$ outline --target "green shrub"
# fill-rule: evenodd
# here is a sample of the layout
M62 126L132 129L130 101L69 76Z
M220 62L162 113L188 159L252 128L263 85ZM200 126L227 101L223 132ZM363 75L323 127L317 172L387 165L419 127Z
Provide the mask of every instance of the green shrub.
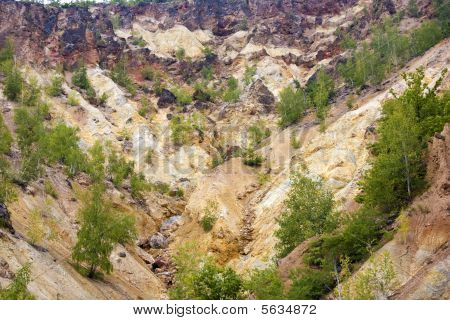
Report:
M34 296L28 292L27 287L31 280L31 276L30 265L26 264L21 268L17 272L14 279L10 284L10 285L5 288L0 288L0 300L35 300Z
M308 106L308 100L307 96L302 89L293 90L290 86L281 91L280 96L280 101L277 105L277 111L280 117L279 125L282 127L286 127L294 123L300 119L304 114Z
M169 126L171 131L171 138L172 142L176 145L182 145L187 143L191 137L193 130L192 124L190 120L186 118L182 115L176 115L171 118Z
M63 78L62 76L57 74L57 75L52 76L50 84L48 88L47 89L47 93L51 96L56 97L61 95L62 93L62 88Z
M264 269L253 269L244 283L245 288L258 300L280 300L285 299L284 286L276 267L271 267Z
M306 177L296 173L292 178L292 185L285 201L285 208L281 215L277 220L279 227L275 234L279 241L277 247L279 257L283 257L290 253L294 248L305 240L315 235L319 235L332 230L336 227L336 220L333 211L334 202L331 192L325 189L320 181L314 181Z
M212 230L214 226L218 219L217 213L218 209L218 202L208 200L206 206L203 210L203 215L200 221L200 224L205 232L208 232Z
M72 83L79 88L85 90L91 88L91 85L87 75L87 70L85 66L81 65L78 69L75 70L72 76Z
M119 62L115 64L110 73L110 76L113 81L119 85L125 88L130 94L134 96L136 93L136 88L131 78L129 77L127 69L126 61L123 59L119 61Z
M129 177L134 171L134 162L129 162L122 156L113 150L109 153L108 169L114 186L118 188L122 186L123 181Z
M256 66L250 66L252 67L246 66L244 73L244 82L247 86L251 84L253 82L253 78L256 74L257 69Z
M2 114L0 114L0 157L10 152L11 146L13 141L12 136L9 130L4 121Z
M261 120L258 120L248 128L248 135L250 143L251 146L255 148L260 145L263 140L269 137L271 133L269 129L265 127L265 123Z
M12 38L11 37L7 37L5 43L3 47L0 51L0 64L1 64L7 61L11 61L13 60L15 51L14 46L14 42Z
M301 268L293 271L291 275L292 284L286 297L291 300L317 300L330 291L330 289L334 287L334 281L332 273L328 271L317 270L305 268Z
M86 160L84 155L79 146L79 139L77 135L77 129L69 127L61 123L54 127L50 132L48 132L45 138L46 157L50 163L55 163L57 162L65 165L67 174L72 177L79 172L86 169Z
M414 30L411 35L411 48L413 56L418 56L423 54L427 50L436 44L443 39L443 33L441 27L437 21L426 21L421 24L421 26Z
M8 100L13 101L18 101L21 96L21 94L23 90L24 85L24 81L21 73L20 70L15 67L14 67L8 72L7 73L4 82L3 94L5 95Z
M212 67L213 66L205 66L201 69L201 73L204 80L208 82L212 80L214 75L214 71Z
M214 57L215 55L215 54L211 48L207 46L205 46L202 51L203 51L204 56L206 59L210 59Z
M24 88L22 98L22 104L26 106L37 106L41 101L41 88L36 78L35 77L31 77L28 84L24 86Z
M307 89L310 99L316 110L316 114L318 119L322 122L324 121L327 115L329 100L334 90L334 83L332 78L327 74L322 67L318 72L315 80L311 82Z
M145 65L141 70L141 75L144 80L148 80L150 81L154 79L155 73L152 67L148 65Z
M256 153L254 149L251 147L249 148L248 148L242 152L243 162L245 165L253 167L257 167L261 166L261 165L264 160L264 159L260 154Z
M152 186L147 182L143 174L137 174L133 173L130 179L131 195L134 199L140 201L144 200L144 194L142 194L146 191L150 191Z
M226 102L230 102L234 103L238 101L239 101L240 95L240 91L238 87L238 81L236 78L232 77L228 79L227 84L227 88L224 93L222 99Z
M243 281L235 271L229 267L222 268L208 261L199 271L198 273L194 274L194 295L196 299L207 300L233 300L242 299Z
M180 106L184 106L188 105L192 103L192 95L186 89L178 87L175 87L171 89L171 91L176 97L177 104Z
M180 61L184 60L186 55L185 50L184 48L178 48L175 53L176 58Z
M136 236L134 217L127 215L123 215L115 210L112 204L107 200L103 194L103 188L95 186L90 195L87 196L79 213L81 221L81 226L77 234L77 242L72 252L72 257L75 262L79 264L85 263L88 270L88 277L93 278L96 274L98 269L101 269L107 273L113 272L113 266L110 260L110 255L116 244L121 243L123 244L131 242Z
M141 100L141 106L139 110L138 109L138 114L143 117L146 117L150 111L151 110L150 106L150 102L146 97L142 97Z
M80 102L75 92L71 91L68 95L67 99L67 103L71 106L79 106L80 104Z
M56 191L56 190L53 185L49 180L45 180L44 183L44 192L48 195L55 199L58 199L58 195Z
M87 172L90 176L91 180L94 184L100 184L104 183L105 175L105 164L106 156L102 144L97 140L92 147L88 151Z

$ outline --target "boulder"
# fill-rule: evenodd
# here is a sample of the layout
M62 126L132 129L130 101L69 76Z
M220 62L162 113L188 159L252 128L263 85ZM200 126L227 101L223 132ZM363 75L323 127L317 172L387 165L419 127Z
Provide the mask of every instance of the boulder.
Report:
M273 106L275 102L275 98L271 91L267 88L261 79L258 79L258 80L254 82L250 88L250 94L252 98L265 107L266 111L271 111L272 107Z
M11 222L10 215L10 214L5 204L0 203L0 228L3 227L11 231L12 233L14 230Z
M159 108L166 108L170 105L174 104L176 101L176 96L170 91L166 89L163 89L161 93L159 95L159 99L157 104Z
M150 237L149 240L149 244L151 248L158 249L163 249L167 247L168 245L168 241L166 237L160 233L158 232Z

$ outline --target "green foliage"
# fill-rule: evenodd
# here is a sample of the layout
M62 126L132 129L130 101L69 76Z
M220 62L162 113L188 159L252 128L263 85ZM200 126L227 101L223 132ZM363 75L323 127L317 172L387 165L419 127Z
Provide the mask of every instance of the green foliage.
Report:
M212 67L213 66L204 66L201 70L201 74L204 80L208 82L212 80L214 75L214 71Z
M260 145L263 140L269 137L271 133L270 129L266 128L265 124L262 120L258 120L253 124L249 127L247 132L250 143L251 146L255 148Z
M410 17L418 17L419 15L419 9L416 0L409 0L407 6L407 12Z
M192 242L188 242L181 247L176 253L173 258L174 262L177 267L174 284L169 290L169 295L171 299L184 300L188 299L193 300L225 300L238 299L242 298L242 292L244 288L242 279L230 268L224 268L218 266L204 255L198 252L198 245Z
M291 300L318 300L331 289L334 285L334 280L331 272L327 271L308 269L310 268L302 268L293 271L291 275L292 284L286 297Z
M253 82L253 78L256 74L257 69L256 66L250 66L252 67L246 66L244 73L244 82L247 86L251 84Z
M246 149L242 152L243 163L248 166L254 167L258 167L261 166L263 161L264 161L264 157L259 154L251 147Z
M62 94L62 88L63 78L61 75L55 74L57 75L52 76L50 85L49 86L47 89L47 92L49 95L54 97L59 96Z
M14 46L14 42L12 38L11 37L7 37L5 43L3 47L0 51L0 64L2 64L7 61L10 61L14 59L14 55L15 51Z
M58 195L56 190L52 183L48 180L45 180L44 183L44 192L48 195L55 199L58 199Z
M279 274L276 267L271 267L264 269L253 269L244 283L245 288L258 300L280 300L285 298L284 287L283 283Z
M23 90L24 82L22 75L19 69L15 67L14 67L6 73L6 76L4 82L3 94L7 97L8 100L13 101L18 101L21 96Z
M195 91L193 96L193 100L194 99L198 101L208 102L213 102L219 94L219 93L214 90L214 89L209 87L203 83L197 82L194 87Z
M141 75L144 80L148 80L150 81L154 79L155 75L155 73L152 67L148 65L145 65L141 70Z
M108 168L111 175L111 179L115 187L121 187L124 180L128 178L134 171L134 162L129 162L122 156L116 152L117 151L112 150L109 155L109 159Z
M147 42L141 37L143 36L135 37L137 36L133 36L131 42L133 45L138 46L142 48L146 46L147 44Z
M114 30L119 29L121 21L121 18L119 14L115 14L110 16L110 20L112 24Z
M356 42L349 34L345 34L342 39L341 41L341 45L346 49L354 49L357 47Z
M437 131L441 131L444 125L450 118L448 95L437 97L436 93L445 75L445 71L434 87L430 88L423 82L424 76L424 69L420 69L415 73L405 74L404 78L408 87L401 97L387 101L383 106L383 116L378 129L379 139L374 146L374 151L377 156L370 171L365 176L362 183L364 203L379 209L384 212L396 211L422 190L425 185L425 165L422 160L422 152L429 137Z
M96 274L98 267L107 273L109 273L113 270L113 266L110 261L110 255L116 244L121 243L130 243L136 236L134 217L127 215L123 215L116 211L112 204L107 200L103 194L103 188L95 185L88 196L87 194L79 214L81 226L77 234L77 243L73 249L72 256L73 260L78 264L82 263L87 265L89 270L88 277L93 278Z
M69 127L62 123L60 123L53 128L46 136L46 148L47 158L49 163L60 163L66 165L66 173L71 177L77 174L77 173L86 169L86 162L85 157L79 146L79 139L77 135L77 129Z
M106 156L102 144L97 140L92 147L88 150L87 171L91 179L94 184L100 184L104 182L105 176L105 164Z
M150 191L152 187L150 183L148 183L143 175L144 174L138 174L133 173L131 176L130 181L131 195L135 200L140 201L144 200L144 196L143 192L148 191Z
M240 91L238 87L238 81L236 78L232 77L228 79L227 84L227 88L223 94L223 98L222 96L223 101L235 103L235 102L239 101L240 95Z
M200 224L205 232L208 232L212 230L214 226L218 219L217 213L218 209L218 203L215 201L208 200L206 206L203 210L203 215L200 221Z
M13 140L10 132L4 121L2 114L0 114L0 157L1 157L5 154L9 153L10 151Z
M342 289L342 298L348 300L373 300L388 299L398 284L397 277L392 260L388 252L383 252L385 253L376 258L372 258L369 266L362 271L358 273L356 277L350 279L343 284Z
M237 275L235 271L229 267L222 268L208 261L194 276L194 295L196 299L207 300L233 300L242 299L242 295L243 283L241 278Z
M344 64L339 65L338 70L341 75L348 83L354 87L359 88L366 84L370 84L375 85L381 83L388 74L402 66L411 58L422 54L427 50L443 39L445 32L442 25L436 21L427 21L407 35L402 35L395 21L391 19L387 19L382 23L372 28L372 41L370 43L363 43L359 49L353 50L352 55Z
M77 69L75 70L72 76L72 83L79 88L84 90L88 90L91 86L90 82L87 75L87 71L86 66L82 65Z
M27 232L27 236L28 236L32 245L36 245L42 242L45 236L44 224L41 212L37 209L33 209L30 213L29 218L29 223Z
M205 58L208 59L210 59L214 57L215 55L214 51L210 47L206 46L203 49L203 53Z
M316 110L317 117L322 123L325 119L327 114L329 100L334 90L334 82L332 78L327 74L322 67L317 74L316 80L312 81L307 90L310 99Z
M192 95L186 89L179 87L175 87L171 89L171 91L176 97L176 99L178 106L184 106L188 105L192 103Z
M139 110L138 109L138 114L143 117L146 117L150 111L151 110L150 106L150 102L145 96L141 98L141 106Z
M182 115L176 115L171 118L169 126L171 131L171 138L172 142L176 145L181 145L186 144L189 140L193 131L193 128L190 120Z
M68 96L67 101L70 106L79 106L80 102L75 93L75 92L71 91L73 92L70 92Z
M279 257L283 257L290 253L295 247L305 240L311 237L334 229L336 225L335 215L333 213L333 200L331 192L325 189L321 182L312 180L299 174L295 174L292 178L292 184L285 203L285 209L278 220L279 229L274 233L278 240L277 248Z
M185 49L180 47L176 50L175 55L177 59L177 60L181 61L185 59L186 54Z
M277 111L280 116L279 126L285 127L296 122L303 116L305 112L308 107L308 98L305 92L301 89L294 90L290 86L281 91L280 96L280 101L277 105Z
M443 39L443 33L441 27L437 21L426 21L421 24L421 26L414 30L411 35L411 41L410 46L413 56L418 56L423 54L427 50L436 44Z
M437 18L441 28L443 34L446 38L450 33L450 18L449 20L450 12L450 2L447 0L433 0L432 2L435 14Z
M26 263L22 268L18 270L14 279L9 286L4 289L0 288L0 300L35 300L34 296L28 292L27 287L31 279L31 274L30 265Z
M130 94L134 96L136 93L136 88L131 78L129 77L126 62L127 61L123 59L116 63L110 72L110 76L113 81L126 89Z

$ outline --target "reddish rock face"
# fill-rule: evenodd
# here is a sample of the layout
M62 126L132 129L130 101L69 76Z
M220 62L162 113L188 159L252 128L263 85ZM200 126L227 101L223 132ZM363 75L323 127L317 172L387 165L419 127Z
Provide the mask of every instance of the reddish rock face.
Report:
M252 31L251 36L254 42L265 44L269 42L275 45L301 45L303 30L309 26L304 16L316 16L319 23L322 15L336 13L345 7L355 4L357 0L277 0L201 0L178 2L143 4L133 7L125 7L113 5L99 5L88 8L71 7L66 9L44 6L39 4L18 2L10 0L0 2L0 46L8 36L14 37L19 57L33 63L44 65L53 65L60 63L72 65L82 58L86 63L107 64L121 55L126 46L125 42L115 36L110 18L110 12L119 13L123 26L130 26L136 16L141 15L155 18L162 22L161 17L165 17L164 24L154 27L162 29L169 28L178 23L184 25L192 30L200 28L211 30L217 36L226 36L243 29Z

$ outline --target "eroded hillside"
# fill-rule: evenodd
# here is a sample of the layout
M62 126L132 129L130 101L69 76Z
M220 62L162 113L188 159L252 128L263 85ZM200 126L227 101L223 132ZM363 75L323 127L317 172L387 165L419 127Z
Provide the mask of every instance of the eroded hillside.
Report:
M425 81L432 87L449 65L450 41L444 36L391 68L377 84L368 82L356 88L345 82L338 69L352 58L353 47L342 44L350 38L358 44L374 38L373 26L389 18L394 19L396 27L405 34L437 17L430 1L418 1L418 14L408 14L407 1L381 0L299 1L200 1L196 0L126 6L101 4L84 8L75 6L63 8L11 1L0 1L0 45L6 45L8 37L14 41L14 60L27 85L42 88L42 98L49 106L44 127L51 128L60 123L77 129L78 145L86 155L99 143L131 165L133 172L118 182L113 171L105 176L105 193L115 209L135 217L138 237L133 243L117 245L110 256L114 272L92 281L79 273L71 256L81 224L79 213L86 191L91 192L94 181L88 170L69 175L65 163L45 163L39 176L25 184L20 178L12 179L17 198L0 206L0 219L6 222L0 233L0 286L8 285L22 265L31 264L29 291L38 299L166 299L177 268L172 257L185 243L194 242L198 251L210 254L219 265L230 266L239 274L273 265L276 254L278 220L291 185L291 172L299 172L313 179L323 179L325 185L333 194L337 209L351 213L361 206L354 199L361 191L358 183L370 166L373 155L369 147L377 140L376 128L385 101L403 92L407 86L401 74L424 67ZM449 125L430 142L427 156L429 188L403 212L410 226L406 235L399 232L373 256L390 251L401 281L393 298L448 298L449 269L448 260L449 211L448 142ZM322 120L312 107L303 111L301 120L280 128L278 106L284 87L306 87L315 81L324 69L335 84L328 103L330 109ZM22 103L8 98L1 90L0 95L1 114L15 141L5 157L15 173L23 168L24 153L18 140L17 110ZM289 271L301 265L305 244L301 244L277 264L282 280L289 286ZM211 230L205 231L203 219L208 210L215 210L216 216ZM89 88L74 84L81 66L85 69ZM49 90L60 73L60 92L52 95ZM444 76L440 90L448 89L448 76ZM151 187L136 190L142 181ZM5 78L2 74L0 88L5 89Z

